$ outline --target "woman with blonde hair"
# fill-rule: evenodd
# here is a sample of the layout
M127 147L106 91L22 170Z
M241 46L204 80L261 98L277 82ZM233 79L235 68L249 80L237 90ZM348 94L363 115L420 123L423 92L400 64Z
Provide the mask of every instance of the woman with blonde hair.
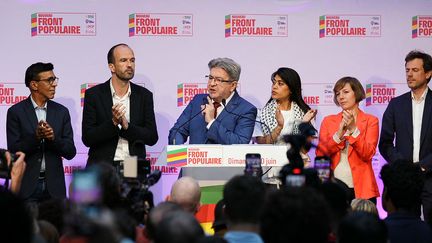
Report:
M374 214L378 216L378 211L376 205L371 201L366 199L356 198L351 201L351 207L352 211L359 211L366 212Z

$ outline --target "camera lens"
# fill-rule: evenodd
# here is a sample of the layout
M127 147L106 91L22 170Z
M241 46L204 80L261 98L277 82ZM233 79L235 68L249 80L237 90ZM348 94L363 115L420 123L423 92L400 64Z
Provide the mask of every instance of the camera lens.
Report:
M6 156L7 150L3 149L0 149L0 178L7 178L9 175L9 171L11 167L12 169L13 164L16 160L17 159L15 155L11 153L9 153L11 158L11 162L9 166L8 165L7 158Z

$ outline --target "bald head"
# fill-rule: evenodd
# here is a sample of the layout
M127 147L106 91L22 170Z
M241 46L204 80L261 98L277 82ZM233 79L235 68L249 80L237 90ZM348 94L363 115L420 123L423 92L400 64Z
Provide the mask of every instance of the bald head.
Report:
M200 203L201 191L199 185L196 180L190 177L182 177L175 182L171 190L170 201L174 202L180 205L187 211L194 213L198 211Z

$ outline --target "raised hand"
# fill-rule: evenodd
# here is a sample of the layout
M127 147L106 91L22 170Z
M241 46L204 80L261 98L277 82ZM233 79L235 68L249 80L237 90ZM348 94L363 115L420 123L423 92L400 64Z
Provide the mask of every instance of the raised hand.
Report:
M208 123L214 119L215 119L214 114L214 110L215 112L214 106L213 106L211 98L208 95L207 98L207 104L203 105L201 105L201 109L204 109L202 113L204 116L206 123Z
M354 115L352 111L348 110L344 110L343 113L343 120L346 126L346 128L349 132L353 133L356 128L356 123Z
M275 116L278 126L282 128L284 125L284 118L282 114L280 109L279 104L278 104L276 108Z
M42 121L42 127L43 133L43 137L48 140L53 141L55 138L54 132L51 126L46 121Z
M38 124L38 126L37 126L35 134L36 134L36 138L39 140L44 139L44 133L43 135L44 128L43 130L44 122L42 119Z
M305 113L305 114L303 118L303 122L309 122L316 117L317 111L316 109L311 109L309 110Z

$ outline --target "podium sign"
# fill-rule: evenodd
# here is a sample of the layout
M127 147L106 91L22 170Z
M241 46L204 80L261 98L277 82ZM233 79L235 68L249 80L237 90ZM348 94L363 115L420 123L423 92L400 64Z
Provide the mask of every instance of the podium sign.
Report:
M248 153L259 153L261 156L261 163L263 167L268 167L273 166L280 167L284 165L288 162L286 155L287 145L223 145L199 144L201 145L167 145L156 161L156 165L162 165L181 167L203 167L207 168L212 167L244 167L245 163L245 155Z

